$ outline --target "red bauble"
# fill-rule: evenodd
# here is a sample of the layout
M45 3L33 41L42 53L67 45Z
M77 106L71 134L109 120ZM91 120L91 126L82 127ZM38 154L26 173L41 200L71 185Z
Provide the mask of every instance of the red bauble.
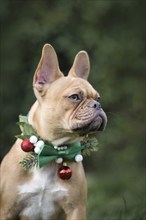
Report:
M72 171L70 167L66 166L62 166L58 171L58 175L61 179L66 180L70 179L72 175Z
M34 150L34 145L28 140L30 139L26 139L22 141L21 146L22 150L26 152L29 152Z

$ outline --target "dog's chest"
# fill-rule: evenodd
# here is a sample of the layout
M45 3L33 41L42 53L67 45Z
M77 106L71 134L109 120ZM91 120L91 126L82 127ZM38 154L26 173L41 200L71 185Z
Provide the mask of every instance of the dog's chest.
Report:
M22 203L24 208L23 209L20 214L28 217L31 219L40 219L45 220L52 216L56 212L58 208L56 204L57 204L57 202L65 198L68 194L68 192L66 188L57 183L56 178L54 172L54 170L44 168L40 170L36 168L33 172L33 176L32 180L28 183L23 184L19 186L19 196L20 194L19 202L21 202Z

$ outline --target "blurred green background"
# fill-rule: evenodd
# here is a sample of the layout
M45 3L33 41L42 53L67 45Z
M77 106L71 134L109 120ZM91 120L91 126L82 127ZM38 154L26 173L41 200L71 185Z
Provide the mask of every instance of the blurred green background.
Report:
M1 158L7 153L15 139L15 135L19 133L19 129L16 125L20 113L26 115L35 98L32 89L32 80L34 72L40 58L42 46L47 42L53 45L58 55L61 70L66 74L69 70L72 64L74 57L78 51L83 49L87 51L89 55L91 63L91 72L89 80L94 87L98 90L102 97L101 103L108 116L108 125L106 131L98 136L99 142L99 151L90 157L84 160L84 164L88 181L88 215L87 220L146 220L145 195L145 117L145 72L146 68L145 51L145 44L146 6L145 1L139 0L111 0L73 0L53 0L44 1L26 0L16 1L1 0L0 6L1 26L0 34L1 36L0 53L1 62L0 67L1 77L0 81L1 103Z

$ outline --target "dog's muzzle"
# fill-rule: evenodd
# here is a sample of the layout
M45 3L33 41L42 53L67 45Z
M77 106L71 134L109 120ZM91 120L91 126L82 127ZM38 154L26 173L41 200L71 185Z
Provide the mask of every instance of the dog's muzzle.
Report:
M84 108L80 108L80 111L77 112L75 117L76 121L76 122L72 128L73 130L78 132L81 136L86 134L99 131L103 131L105 129L107 122L107 117L105 113L101 107L101 104L98 102L94 100L90 100L86 105Z

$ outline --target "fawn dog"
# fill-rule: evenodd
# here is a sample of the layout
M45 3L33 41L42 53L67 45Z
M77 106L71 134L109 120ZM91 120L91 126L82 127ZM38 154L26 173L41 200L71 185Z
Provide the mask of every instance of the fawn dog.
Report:
M42 50L42 56L34 75L33 82L33 87L36 98L36 101L31 108L28 114L28 123L33 127L37 134L41 139L49 142L54 150L70 152L68 150L73 148L76 143L80 142L84 135L104 130L107 123L107 118L105 113L101 107L99 100L99 94L91 85L87 80L90 69L90 64L87 52L81 50L76 56L72 66L67 76L64 76L60 70L56 53L53 47L49 44L45 44ZM67 167L71 172L72 176L59 177L58 172L65 159L59 158L53 160L42 167L36 166L27 171L20 165L20 161L24 158L27 153L25 150L22 150L22 139L17 139L15 143L3 160L1 167L1 219L4 220L55 220L86 220L86 180L82 163L82 155L79 155L80 160L67 160ZM63 169L64 172L69 172Z

